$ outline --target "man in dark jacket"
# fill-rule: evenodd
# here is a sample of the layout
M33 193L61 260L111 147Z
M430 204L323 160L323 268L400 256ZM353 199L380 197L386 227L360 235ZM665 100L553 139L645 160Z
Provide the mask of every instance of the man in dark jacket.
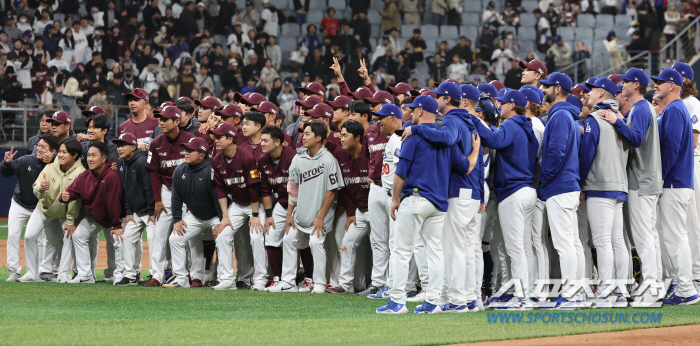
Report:
M471 64L473 60L473 53L471 47L471 40L468 40L465 36L461 36L458 45L452 48L448 57L448 61L452 61L452 57L457 54L460 58L460 59L464 60L469 64Z
M477 40L477 46L480 50L481 55L485 60L490 62L492 54L495 48L494 44L494 40L496 37L496 33L492 32L488 24L484 24L482 31Z
M137 149L137 139L133 134L125 133L111 141L118 146L118 152L120 157L117 161L117 168L124 192L126 215L124 223L124 231L122 245L123 251L124 271L122 280L114 285L137 285L142 255L142 235L145 228L149 243L155 232L154 200L149 171L145 166L148 153Z
M516 89L520 89L521 86L522 70L519 65L519 60L515 59L511 59L512 66L510 70L508 70L506 74L503 82L506 88Z
M49 121L51 118L52 114L58 111L57 109L47 109L41 112L40 128L37 135L31 137L27 140L27 144L26 153L27 155L36 153L36 148L39 142L42 135L47 134L51 134L51 127Z
M179 18L180 22L180 26L181 32L185 33L189 35L193 35L199 33L199 32L195 17L195 3L192 1L188 1Z
M370 37L371 33L371 26L366 16L366 11L362 11L354 16L351 25L353 29L353 35L359 35L361 41L363 46L371 50L369 42Z
M186 152L184 162L176 168L173 175L172 192L172 206L173 230L169 238L173 271L173 276L162 287L167 288L202 287L205 269L205 260L201 235L209 233L217 226L222 218L222 213L217 198L215 185L212 179L212 162L207 153L207 144L202 138L194 138L188 142L180 145ZM191 285L188 279L186 243L190 248L190 268L189 277L192 281ZM187 204L187 212L183 214L183 204Z
M98 114L90 117L86 120L87 132L86 138L81 143L83 150L81 158L81 162L86 169L88 168L87 158L90 145L96 142L104 142L108 149L109 164L115 163L119 157L116 144L113 143L106 140L107 133L110 127L110 123L105 114Z
M18 182L15 188L8 216L7 257L7 265L10 277L5 281L10 282L17 281L20 277L21 267L19 263L20 251L19 242L22 231L27 220L33 213L38 200L33 193L32 186L39 176L45 165L53 161L54 155L58 149L59 143L58 138L49 133L41 136L37 144L37 153L33 155L25 155L13 161L17 152L13 147L5 153L4 161L0 169L0 173L5 177L17 176ZM41 273L40 278L45 281L53 280L53 274L47 271L46 273ZM42 249L44 244L41 244Z

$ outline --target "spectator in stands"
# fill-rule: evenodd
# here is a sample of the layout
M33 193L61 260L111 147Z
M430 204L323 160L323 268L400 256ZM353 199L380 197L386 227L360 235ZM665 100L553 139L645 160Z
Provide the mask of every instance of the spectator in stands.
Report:
M489 67L487 63L483 61L483 59L481 53L477 53L474 62L472 62L470 72L471 70L471 75L486 75L488 71Z
M373 66L379 57L384 56L387 50L391 50L390 42L390 38L389 35L384 35L381 42L380 41L380 45L375 48L370 60L370 66Z
M351 26L353 30L353 35L359 35L361 46L365 47L371 50L370 45L371 26L366 16L366 12L359 12L354 18Z
M4 32L0 32L0 54L8 54L11 52L11 48L10 47L7 43L7 36Z
M397 65L396 61L393 56L393 52L390 48L385 50L385 55L378 57L372 65L372 70L376 72L379 68L379 64L385 63L386 67L385 68L387 73L393 75L396 73Z
M451 60L452 60L450 56L449 47L447 41L441 41L438 46L438 52L436 52L442 56L442 60L446 62L451 62Z
M560 24L560 16L555 7L553 3L550 3L547 10L544 14L544 16L547 20L549 23L552 36L553 35L557 35L557 29L559 28Z
M266 59L264 63L264 67L262 69L260 74L260 78L267 84L272 84L272 83L275 79L279 79L279 75L276 70L272 65L272 63L270 59Z
M632 36L632 40L626 48L629 56L631 58L645 51L649 51L649 42L643 38L639 31L635 31ZM640 57L631 61L631 66L638 67L643 69L646 62L646 57Z
M41 13L41 15L40 19L36 20L34 23L33 29L35 35L43 35L45 29L47 25L52 24L52 21L50 17L51 13L48 9L44 9Z
M491 31L489 24L484 24L482 28L482 34L478 37L477 42L477 46L480 50L482 57L487 57L490 63L492 54L495 48L494 45L494 41L496 37L495 33Z
M192 63L190 60L186 60L184 64L184 70L178 75L177 80L176 86L177 91L176 96L178 97L185 96L189 97L192 91L196 86L196 80L194 75L192 72Z
M421 29L417 28L413 30L413 34L412 38L407 42L411 44L410 45L412 50L412 60L418 62L424 60L423 52L427 47L427 46L421 35Z
M505 47L509 49L514 54L512 55L517 55L520 51L520 46L519 42L515 38L512 32L508 31L504 31L502 34L505 43Z
M588 47L587 48L582 40L577 42L576 50L573 56L573 61L576 62L585 60L591 57ZM576 68L578 73L578 80L584 80L588 78L587 64L584 62L577 64ZM570 74L573 76L573 72Z
M429 74L431 78L437 82L441 82L447 79L447 65L442 59L441 54L435 54L432 58L427 59L427 63L429 68Z
M448 25L461 26L461 14L463 10L462 4L462 0L446 0L447 7L446 18L446 24Z
M238 13L238 9L235 0L228 0L224 1L219 1L219 10L218 23L216 32L220 34L230 34L233 28L231 19Z
M602 7L600 13L602 14L606 14L617 15L619 5L618 0L602 0L601 3L602 3Z
M560 14L561 18L560 19L560 23L562 27L576 27L576 14L571 4L567 2L565 2L562 7L562 9Z
M491 58L492 65L493 71L497 76L499 80L504 80L505 74L509 69L511 64L510 61L514 59L513 52L509 49L505 47L505 41L501 39L498 42L498 46L493 52Z
M400 41L398 28L394 27L389 30L389 34L388 36L390 41L390 45L389 45L396 56L401 50L402 46Z
M317 76L322 77L325 81L325 75L328 70L328 66L325 61L322 57L320 48L315 48L311 54L307 55L305 62L302 68L303 72L308 72L311 80L315 80Z
M300 46L304 47L308 52L313 52L316 48L320 48L321 42L317 34L317 28L315 24L310 24L307 28L307 33L301 38L299 42Z
M473 60L473 53L471 49L471 40L468 40L465 36L461 36L458 43L450 52L451 56L455 55L459 56L461 60L465 61L467 64L471 64Z
M570 64L572 55L572 50L569 44L562 39L560 35L556 35L553 40L555 44L550 47L547 51L547 57L553 57L556 68L558 70L565 66Z
M446 24L446 15L448 10L446 0L433 0L431 9L433 21L432 24L440 26Z
M353 37L352 30L351 26L349 22L344 22L342 26L342 33L336 37L336 42L338 43L339 49L346 57L348 59L351 55L354 50L353 47ZM345 61L341 61L341 64L349 62L347 60Z
M539 52L546 52L545 46L546 48L547 37L552 35L551 27L548 20L544 17L540 9L536 9L532 12L536 19L536 23L535 27L536 31L536 41Z
M668 3L668 8L665 13L664 16L666 24L664 27L663 32L666 38L667 43L671 41L677 35L678 31L678 24L681 20L681 16L677 9L677 6L675 2ZM669 63L671 62L671 53L675 51L674 47L676 43L670 48L666 50L666 62Z
M197 88L201 93L203 89L214 90L215 86L212 77L208 75L208 68L206 65L202 64L200 68L199 72L195 77Z
M409 25L420 25L421 21L419 13L420 4L420 0L399 0L399 8L403 14L403 20L404 24Z
M151 91L159 88L159 84L164 84L163 76L158 72L158 60L152 59L142 70L139 76L139 80L140 80L142 84L144 89L150 92Z
M515 27L519 26L519 20L520 20L518 12L516 11L515 10L510 2L507 2L505 6L505 10L500 15L505 26Z
M298 100L298 98L292 87L291 81L286 80L282 85L282 89L280 93L277 97L278 107L288 113L291 112L294 105L294 101Z
M356 18L358 14L363 12L366 14L369 9L370 5L370 0L352 0L354 1L349 1L349 5L352 10L353 20L356 19Z
M684 1L682 2L683 6L683 11L682 9L681 14L685 21L690 22L692 22L698 15L697 8L694 2L690 1Z
M309 6L310 0L293 0L294 7L296 20L296 23L301 26L307 22L307 15L309 10ZM246 0L249 1L252 5L253 1L251 0Z
M45 63L45 59L43 55L39 55L35 57L32 57L33 61L33 64L30 70L31 82L31 86L32 92L37 101L40 101L43 93L44 79L49 69Z
M229 50L235 52L239 54L243 54L243 47L246 45L251 43L249 36L248 36L242 32L242 26L240 23L236 23L233 28L233 32L228 36L227 41L227 45L229 46Z
M500 14L496 11L494 2L490 1L487 6L487 9L483 11L482 18L482 23L485 25L491 25L497 27L505 24L502 19Z
M166 87L171 98L176 94L176 90L174 86L177 80L178 74L177 69L172 65L172 61L170 57L165 57L164 61L162 66L158 68L158 72L161 77L162 81L161 86Z
M274 6L270 5L270 0L262 0L262 5L263 9L260 15L260 19L262 20L263 24L263 32L270 36L279 36L279 20L277 10Z
M340 24L339 19L335 18L336 12L333 7L329 7L326 11L327 15L322 21L320 27L321 31L327 35L327 36L331 36L335 37L340 29Z
M240 72L238 68L239 64L236 59L233 58L228 61L227 69L223 72L221 76L222 86L225 89L241 90L241 85L240 81L241 76Z
M399 13L398 8L395 3L391 0L384 0L384 8L378 11L381 17L381 23L380 28L384 34L388 34L391 29L400 26Z
M402 82L407 83L411 75L411 69L407 63L406 58L404 54L396 54L397 59L395 77L397 83Z
M211 30L213 27L213 20L211 16L208 11L207 11L203 2L198 2L196 10L194 16L197 27L199 33L204 33L205 30Z
M274 36L270 36L268 40L268 45L266 48L266 52L268 57L271 61L274 68L278 71L282 66L282 54L281 49L276 43L277 38Z
M506 73L504 78L503 83L506 88L516 89L520 89L522 85L521 80L522 74L522 70L519 65L519 59L510 59L511 65L510 69Z
M449 79L453 79L462 82L466 81L468 76L468 72L467 63L460 60L459 56L454 55L452 59L452 64L449 65L446 72Z
M25 13L21 13L23 14L18 15L19 19L19 23L16 24L18 29L23 33L27 31L31 31L32 29L30 21L29 23L29 18L27 14ZM26 6L26 1L25 4Z
M8 15L4 29L5 34L6 33L9 42L13 42L16 40L21 38L23 33L20 29L15 26L15 21L14 17L10 14L8 14Z

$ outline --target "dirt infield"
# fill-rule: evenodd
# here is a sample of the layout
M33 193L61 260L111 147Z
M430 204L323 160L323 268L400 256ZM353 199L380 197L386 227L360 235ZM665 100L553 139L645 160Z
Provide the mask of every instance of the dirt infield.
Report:
M107 267L106 242L101 240L99 243L99 248L97 260L97 269L103 269ZM0 266L7 266L6 239L0 239ZM147 241L143 241L143 247L142 268L146 269L149 268L150 263L150 259L148 249L148 245ZM25 268L25 262L24 241L23 238L20 242L20 265Z
M552 337L518 340L512 340L493 342L488 342L467 344L471 346L540 346L573 345L615 346L622 345L647 346L700 345L700 325L692 325L688 326L683 326L659 328L640 329L624 331Z

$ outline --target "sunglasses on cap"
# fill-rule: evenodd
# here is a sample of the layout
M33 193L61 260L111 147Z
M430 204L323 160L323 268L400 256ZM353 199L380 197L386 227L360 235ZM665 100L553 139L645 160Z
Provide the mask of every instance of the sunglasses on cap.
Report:
M139 95L143 95L145 94L143 90L144 89L138 88L134 89L130 89L129 92L130 94Z

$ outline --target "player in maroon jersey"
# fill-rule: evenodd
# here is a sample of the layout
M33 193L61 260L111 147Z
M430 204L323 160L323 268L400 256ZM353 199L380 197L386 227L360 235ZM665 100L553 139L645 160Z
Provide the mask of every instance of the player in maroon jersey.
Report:
M149 138L159 123L156 118L148 116L146 108L150 100L150 95L143 89L138 88L125 95L125 97L129 105L129 108L133 116L118 126L117 137L124 133L130 133L136 136L139 144L143 143L144 139Z
M264 101L259 105L251 108L251 111L261 112L265 116L266 122L264 125L276 125L277 119L280 112L278 108L274 103L268 101ZM291 145L292 141L291 136L285 134L285 137L283 141L283 145L287 146Z
M240 108L244 114L250 111L250 108L254 107L267 100L264 96L258 93L252 92L253 93L248 93L244 95L237 93L234 96L234 100Z
M241 128L242 128L242 132L246 139L246 141L241 141L241 144L237 147L250 151L256 161L263 153L260 145L261 139L261 130L266 121L265 117L261 112L255 111L250 111L244 115L244 117Z
M196 137L189 132L181 131L179 125L182 114L176 106L166 106L156 114L162 133L151 142L146 163L147 167L151 172L151 180L155 204L156 227L153 246L149 245L149 250L154 249L150 252L151 274L151 279L143 285L147 287L153 287L158 286L165 281L165 272L170 263L167 257L168 241L172 227L171 202L172 175L176 167L183 162L185 151L179 146Z
M347 96L338 96L335 100L325 102L333 108L334 113L332 123L333 121L333 127L337 129L341 128L343 123L349 120L349 109L350 103L354 100Z

